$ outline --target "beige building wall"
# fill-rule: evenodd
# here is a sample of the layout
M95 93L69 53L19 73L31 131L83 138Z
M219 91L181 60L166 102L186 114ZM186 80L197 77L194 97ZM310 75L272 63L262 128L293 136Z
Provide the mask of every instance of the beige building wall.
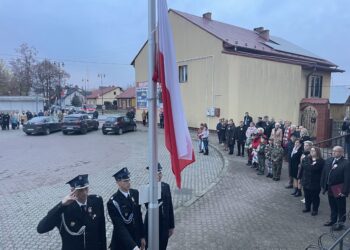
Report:
M98 97L97 100L97 105L103 105L104 102L108 102L107 101L112 103L113 105L113 101L117 99L114 98L119 95L121 92L119 88L113 90L109 92L108 92L103 95L103 103L102 100L102 96Z
M267 115L271 118L272 116L276 121L283 120L290 120L294 123L298 123L299 115L299 104L301 99L305 97L305 83L301 81L302 70L300 66L265 60L247 57L226 54L229 65L229 78L230 90L229 94L236 92L237 99L230 101L229 116L238 122L242 119L246 110L256 121L257 117Z

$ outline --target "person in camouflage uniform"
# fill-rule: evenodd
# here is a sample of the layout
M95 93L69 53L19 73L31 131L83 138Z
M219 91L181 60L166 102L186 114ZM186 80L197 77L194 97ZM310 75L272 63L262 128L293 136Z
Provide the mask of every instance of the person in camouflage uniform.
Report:
M281 141L277 140L274 142L274 146L272 150L271 151L271 157L273 169L273 180L275 181L279 181L280 179L281 172L283 161L283 157L284 151L282 147L281 146Z
M258 162L259 164L258 171L257 175L263 175L265 170L265 164L266 154L265 156L266 141L264 137L262 135L260 139L260 144L257 149L258 157Z
M272 164L271 154L272 150L274 147L274 143L272 138L270 138L268 143L265 148L265 156L267 160L267 165L268 173L266 177L271 178L273 177Z

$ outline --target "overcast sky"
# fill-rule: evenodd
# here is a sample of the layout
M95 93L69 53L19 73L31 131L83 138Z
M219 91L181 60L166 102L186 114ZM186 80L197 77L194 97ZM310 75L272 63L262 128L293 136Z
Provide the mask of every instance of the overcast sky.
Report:
M7 62L15 56L15 50L20 44L25 43L37 49L39 59L47 58L51 60L64 62L66 71L72 75L68 82L73 84L82 85L82 78L89 78L89 88L97 86L101 83L97 73L103 73L107 76L103 80L104 85L113 85L125 86L134 82L134 70L130 63L137 53L147 38L147 0L0 0L0 58ZM212 12L212 19L250 29L260 26L269 29L271 35L281 37L306 49L323 58L327 59L348 72L332 74L332 93L331 100L335 102L345 101L350 92L350 0L307 0L243 0L239 1L227 0L168 0L168 7L199 16L208 11Z

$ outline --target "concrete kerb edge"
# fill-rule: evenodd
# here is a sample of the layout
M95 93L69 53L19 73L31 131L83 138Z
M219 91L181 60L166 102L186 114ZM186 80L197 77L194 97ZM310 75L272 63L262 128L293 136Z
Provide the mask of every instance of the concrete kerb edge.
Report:
M229 165L229 161L228 160L216 146L209 144L209 147L215 150L219 155L222 160L223 164L222 170L221 171L215 180L202 191L198 194L197 194L191 199L186 202L182 205L175 209L174 213L176 214L178 213L185 208L190 206L200 199L202 197L209 191L217 184L221 181L227 171ZM194 140L198 141L198 139L191 138Z

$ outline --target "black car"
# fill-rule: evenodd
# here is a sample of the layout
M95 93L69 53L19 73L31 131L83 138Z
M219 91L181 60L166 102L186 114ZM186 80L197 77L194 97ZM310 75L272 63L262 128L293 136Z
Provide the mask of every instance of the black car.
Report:
M123 132L130 131L136 131L137 127L137 126L134 120L129 118L125 116L110 116L106 118L105 122L102 127L102 133L105 135L109 133L122 134Z
M39 117L35 117L31 119L23 125L23 130L27 135L36 134L44 134L48 135L52 132L59 131L61 130L61 124L57 118L49 116L41 116Z
M82 134L86 134L89 131L94 130L98 130L99 124L98 120L90 119L87 114L72 114L64 117L62 125L62 131L65 135L71 132L78 132Z

